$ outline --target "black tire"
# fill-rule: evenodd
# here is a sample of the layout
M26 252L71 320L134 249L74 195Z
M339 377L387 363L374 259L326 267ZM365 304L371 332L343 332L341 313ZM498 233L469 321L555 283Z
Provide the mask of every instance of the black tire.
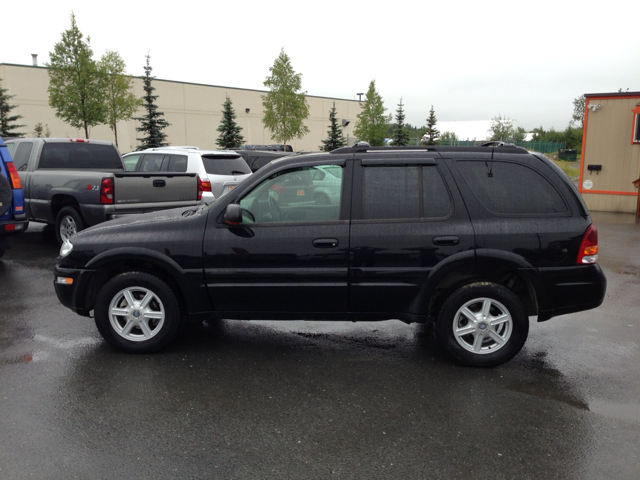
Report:
M61 209L56 218L55 229L56 238L59 245L63 245L61 244L72 235L84 229L84 224L82 218L77 210L72 207L68 206Z
M105 340L115 348L128 353L153 353L165 348L174 340L181 328L183 321L179 304L176 296L168 285L156 276L140 272L127 272L112 278L99 291L94 309L96 326Z
M438 314L436 325L436 335L440 344L455 360L464 365L480 367L493 367L506 362L515 356L522 348L528 335L529 323L524 306L515 293L501 285L488 282L479 282L466 285L453 292L444 302Z
M13 192L12 187L8 180L4 175L0 173L0 216L2 216L8 211L11 206L13 198Z

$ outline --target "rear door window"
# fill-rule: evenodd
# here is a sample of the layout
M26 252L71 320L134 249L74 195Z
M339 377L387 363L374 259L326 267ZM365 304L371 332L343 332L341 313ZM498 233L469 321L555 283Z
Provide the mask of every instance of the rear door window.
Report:
M169 155L167 159L165 159L165 164L162 169L165 170L165 166L166 164L166 171L171 172L187 172L187 155Z
M141 172L157 172L161 171L162 165L165 155L166 154L145 154L142 158L139 166L137 170Z
M368 166L364 168L363 189L363 219L397 219L420 218L435 218L447 216L450 212L452 207L451 199L443 179L436 166L401 165L397 166Z
M457 165L470 189L481 204L488 210L496 214L513 215L535 215L564 214L569 211L566 203L558 191L548 179L530 167L521 164L505 161L486 160L488 161L458 161Z

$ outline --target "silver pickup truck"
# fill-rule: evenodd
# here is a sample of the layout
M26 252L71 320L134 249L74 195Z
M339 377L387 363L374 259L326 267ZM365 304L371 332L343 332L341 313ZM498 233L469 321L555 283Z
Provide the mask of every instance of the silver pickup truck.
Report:
M180 207L186 207L198 204L202 194L200 178L194 173L165 173L125 172L121 155L112 143L98 140L59 138L18 138L5 140L23 187L26 213L29 220L55 225L56 238L60 244L71 235L85 228L120 216Z

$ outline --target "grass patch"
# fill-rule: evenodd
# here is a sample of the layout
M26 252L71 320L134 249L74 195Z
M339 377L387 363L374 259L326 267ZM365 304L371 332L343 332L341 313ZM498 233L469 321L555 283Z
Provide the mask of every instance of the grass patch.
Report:
M575 179L579 177L579 173L580 163L578 162L571 162L559 160L551 160L571 179Z

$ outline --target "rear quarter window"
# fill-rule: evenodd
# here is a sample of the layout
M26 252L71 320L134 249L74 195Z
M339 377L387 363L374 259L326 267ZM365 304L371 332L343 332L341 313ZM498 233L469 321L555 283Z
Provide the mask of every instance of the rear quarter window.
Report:
M68 143L44 143L38 168L43 169L99 169L122 170L123 166L121 158L118 152L112 145L108 145L85 143Z
M564 214L569 211L565 200L547 178L528 166L506 161L484 160L482 161L458 161L457 165L464 178L466 183L483 207L496 214L513 215L535 215Z

